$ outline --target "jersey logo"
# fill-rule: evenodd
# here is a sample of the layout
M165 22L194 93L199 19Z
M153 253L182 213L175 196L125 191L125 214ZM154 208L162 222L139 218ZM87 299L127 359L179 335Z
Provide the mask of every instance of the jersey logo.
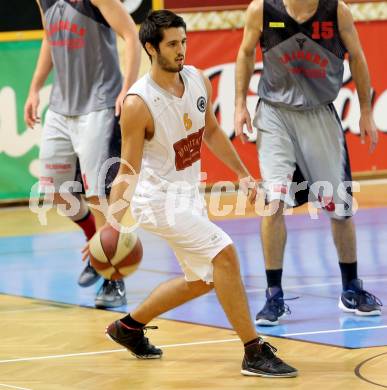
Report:
M206 107L206 99L202 96L200 96L197 101L197 107L199 111L203 113L205 111Z
M296 40L300 48L300 50L303 50L304 44L306 42L306 38L296 38Z
M283 22L269 22L269 27L272 28L285 28L285 23Z
M193 165L195 162L200 160L200 153L204 128L200 128L197 132L190 134L186 137L175 143L173 146L175 153L175 165L176 171L181 171Z
M183 120L183 121L186 131L189 131L192 127L192 121L189 117L188 113L184 113Z
M329 63L328 58L322 56L318 53L309 50L306 46L308 39L301 37L294 39L300 49L293 48L296 50L285 52L283 52L280 58L281 63L286 66L287 69L290 73L311 79L325 79L327 76L327 70Z
M343 297L343 299L347 305L351 306L351 308L357 307L356 306L356 302L353 298L349 299L345 297Z
M67 47L70 49L82 49L85 45L86 28L85 28L78 24L74 23L69 20L61 20L59 21L48 25L46 29L46 33L48 38L48 42L50 46L63 47ZM58 39L58 34L63 31L64 31L68 34L68 38Z

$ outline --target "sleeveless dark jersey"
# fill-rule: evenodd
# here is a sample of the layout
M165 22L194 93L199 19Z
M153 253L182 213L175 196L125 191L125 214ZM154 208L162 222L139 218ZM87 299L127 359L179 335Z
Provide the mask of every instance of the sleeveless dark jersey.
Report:
M342 85L343 73L343 63L346 49L339 35L337 16L338 0L320 0L315 14L309 19L303 23L299 23L289 16L282 0L264 0L263 23L263 30L260 41L264 65L258 88L258 94L261 98L270 103L296 109L307 109L331 103L337 96Z
M114 107L116 99L122 87L122 78L120 73L115 34L110 27L98 9L88 0L39 0L44 14L46 35L50 47L54 69L54 82L50 100L50 109L58 113L71 116L84 114L102 109Z

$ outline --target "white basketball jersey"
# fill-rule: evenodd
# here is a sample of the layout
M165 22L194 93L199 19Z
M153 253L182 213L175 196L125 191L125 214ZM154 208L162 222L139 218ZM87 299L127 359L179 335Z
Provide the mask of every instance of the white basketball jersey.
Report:
M146 104L152 115L154 123L154 137L150 140L145 140L143 153L142 166L139 180L136 190L136 196L154 196L156 192L164 192L175 186L178 191L185 187L197 188L200 178L200 152L205 123L205 113L207 105L207 92L203 78L196 68L192 66L184 66L180 74L184 84L184 94L180 99L162 88L147 74L137 81L128 91L128 95L139 95Z

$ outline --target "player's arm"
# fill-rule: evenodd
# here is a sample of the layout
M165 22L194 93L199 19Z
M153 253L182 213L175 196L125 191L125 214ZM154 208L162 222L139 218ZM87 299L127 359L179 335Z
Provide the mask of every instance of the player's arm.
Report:
M256 194L255 187L255 183L246 167L240 158L231 142L225 133L220 127L214 113L211 100L212 90L211 84L208 78L203 75L203 77L207 91L207 97L208 101L205 116L205 128L203 138L204 141L213 154L233 171L238 177L240 181L240 185L245 193L249 193L249 189L253 190L250 194L250 200L252 203L255 199Z
M243 143L245 140L243 133L243 125L246 124L248 131L252 132L251 118L247 109L246 102L248 87L254 70L255 58L255 52L257 43L260 39L263 27L263 0L253 0L247 8L245 25L243 39L238 52L236 63L235 86L235 114L234 123L236 136L240 136Z
M374 150L378 141L378 134L372 113L371 100L371 91L370 78L367 63L365 57L351 13L344 1L340 1L338 5L338 23L340 36L347 49L349 56L349 62L351 73L355 83L359 99L361 114L359 125L361 134L362 143L364 143L366 133L370 138L370 153Z
M153 120L149 111L143 100L138 95L129 95L124 101L120 122L122 139L121 150L121 161L119 171L113 183L109 201L108 223L114 225L115 221L120 222L129 204L136 187L137 181L141 166L145 138L148 130L153 124Z
M116 115L119 115L121 110L123 100L125 97L128 90L137 79L140 65L141 53L141 48L135 24L133 20L119 0L91 0L94 5L99 9L106 20L115 32L124 40L125 46L125 55L124 59L125 67L123 84L122 89L116 101Z
M40 119L37 114L37 110L39 105L39 92L47 78L51 70L53 65L51 56L51 52L46 34L45 32L44 35L37 63L30 86L29 94L26 102L24 108L24 119L27 125L32 128ZM41 15L42 24L44 25L44 18L42 10L38 1L37 1Z
M206 85L208 101L205 116L205 127L203 139L206 144L215 156L219 158L223 162L234 172L241 178L249 175L249 172L241 160L234 147L225 133L220 127L213 111L212 101L211 103L212 87L208 77L203 76Z

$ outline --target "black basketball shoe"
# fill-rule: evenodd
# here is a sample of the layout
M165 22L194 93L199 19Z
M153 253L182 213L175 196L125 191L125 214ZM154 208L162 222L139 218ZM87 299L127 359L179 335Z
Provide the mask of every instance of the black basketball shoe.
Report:
M125 325L119 319L108 326L105 331L106 336L112 340L128 349L134 356L140 359L156 359L161 358L163 351L156 347L149 342L149 339L145 335L147 329L157 329L157 326L148 326L138 329L133 329Z
M294 377L298 375L298 371L284 362L274 354L278 350L267 342L264 342L262 338L259 338L257 343L254 344L245 348L245 353L242 365L241 374L247 376L274 377Z
M377 316L381 315L381 310L382 302L377 297L363 289L363 285L362 280L358 279L353 279L349 284L349 290L343 291L339 299L338 307L345 312L353 313L360 316Z
M284 303L284 296L282 288L278 287L271 287L266 289L266 302L264 306L260 312L256 316L255 324L262 326L273 326L279 324L279 319L286 315L291 313L288 305Z

